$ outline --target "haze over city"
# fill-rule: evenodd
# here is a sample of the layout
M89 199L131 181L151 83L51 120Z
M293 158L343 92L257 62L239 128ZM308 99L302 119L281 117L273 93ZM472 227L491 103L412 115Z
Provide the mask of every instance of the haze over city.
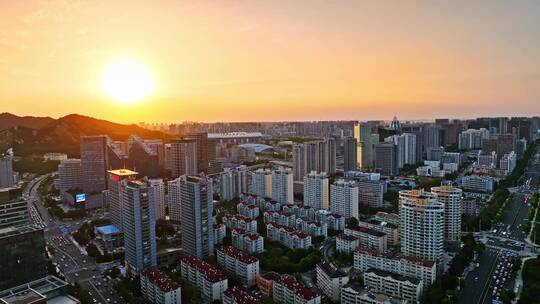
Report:
M526 115L540 110L540 41L537 36L540 25L540 4L536 1L444 1L431 2L401 1L158 1L1 1L0 8L0 107L14 114L59 117L73 112L119 122L234 121L331 120L338 119L391 119L395 114L402 119L431 119L435 117L461 117L515 115ZM120 73L112 74L121 78L136 69L142 74L123 83L113 80L103 85L104 73L120 64ZM133 88L142 86L146 93L133 96L119 96L118 87Z

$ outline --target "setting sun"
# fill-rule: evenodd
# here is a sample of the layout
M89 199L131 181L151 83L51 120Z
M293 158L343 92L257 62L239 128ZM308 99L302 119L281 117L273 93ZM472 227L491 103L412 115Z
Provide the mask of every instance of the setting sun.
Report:
M128 103L132 103L140 100L148 96L154 89L155 85L154 80L146 68L142 65L134 61L128 60L121 60L113 63L106 67L103 72L101 78L101 86L104 92L111 98L117 101Z

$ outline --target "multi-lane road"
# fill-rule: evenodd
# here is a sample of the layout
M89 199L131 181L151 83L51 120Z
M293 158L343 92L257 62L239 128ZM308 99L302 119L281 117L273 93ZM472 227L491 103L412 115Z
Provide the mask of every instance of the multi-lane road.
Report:
M465 285L460 294L460 303L473 304L482 304L493 303L497 296L497 292L502 288L513 288L514 278L507 279L501 284L499 271L508 272L506 257L510 255L525 256L530 256L538 254L539 250L537 246L533 246L526 242L527 234L523 230L523 225L527 220L528 211L530 207L529 199L532 193L538 189L538 179L540 175L540 155L536 154L533 160L526 170L521 181L524 185L518 187L514 193L514 197L508 206L500 224L490 231L479 233L475 233L476 238L484 242L487 246L486 250L478 258L474 269L468 273L465 279Z
M94 303L125 303L113 290L112 287L113 283L111 279L102 275L103 271L118 264L111 263L103 264L97 264L94 259L86 255L84 248L79 248L71 236L71 233L77 230L84 222L84 220L74 221L57 221L51 217L47 209L42 202L37 190L39 186L49 175L44 175L33 180L28 183L23 193L24 197L27 199L33 224L44 229L44 235L53 263L57 268L65 277L66 281L70 283L78 283L87 290ZM104 216L96 214L85 221L87 221Z

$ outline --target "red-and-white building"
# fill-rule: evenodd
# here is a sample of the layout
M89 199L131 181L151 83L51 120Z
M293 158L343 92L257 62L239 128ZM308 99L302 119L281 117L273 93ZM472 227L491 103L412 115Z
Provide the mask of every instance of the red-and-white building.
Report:
M305 221L299 218L296 222L296 228L301 231L306 233L313 237L320 236L328 237L327 236L327 225L328 224L317 221L310 220L312 221Z
M141 271L140 278L141 292L146 299L152 303L159 304L181 304L181 286L174 281L165 274L155 268L146 268Z
M243 290L234 287L226 290L223 295L223 304L262 304L262 302L252 296L247 292Z
M245 251L251 254L256 253L262 253L264 250L264 238L257 233L252 233L240 228L232 229L232 245L237 248L241 250Z
M268 224L267 225L267 236L270 240L274 241L279 242L285 246L292 249L306 249L311 247L311 236L292 227L286 226L273 222Z
M252 232L256 233L257 231L257 221L254 219L241 215L237 214L233 215L228 214L223 216L223 222L227 228L231 229L238 228L244 229L250 232Z
M296 216L292 213L287 212L283 211L265 211L264 214L264 223L267 224L273 222L275 222L279 224L288 226L295 227L296 223Z
M240 279L245 286L252 286L256 284L256 278L259 274L259 260L239 249L231 246L225 246L217 249L217 260L218 264L229 272L235 273Z
M222 271L218 269L198 258L193 256L188 256L181 259L181 278L196 286L199 290L203 300L208 301L221 300L223 292L228 289L228 280Z
M237 205L237 210L238 214L254 219L256 219L259 215L259 207L256 205L247 201L243 201L238 204Z
M273 300L278 303L295 304L321 304L321 296L311 289L305 286L297 281L294 276L290 275L281 275L274 281L272 289L273 289Z

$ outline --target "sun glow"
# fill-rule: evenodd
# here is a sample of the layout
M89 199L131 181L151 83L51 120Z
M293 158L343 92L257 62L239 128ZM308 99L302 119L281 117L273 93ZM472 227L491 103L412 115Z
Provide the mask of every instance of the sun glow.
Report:
M121 60L108 65L104 70L101 77L101 88L109 97L117 101L125 103L132 103L140 100L148 96L154 90L155 86L154 79L146 68L138 62L130 60Z

